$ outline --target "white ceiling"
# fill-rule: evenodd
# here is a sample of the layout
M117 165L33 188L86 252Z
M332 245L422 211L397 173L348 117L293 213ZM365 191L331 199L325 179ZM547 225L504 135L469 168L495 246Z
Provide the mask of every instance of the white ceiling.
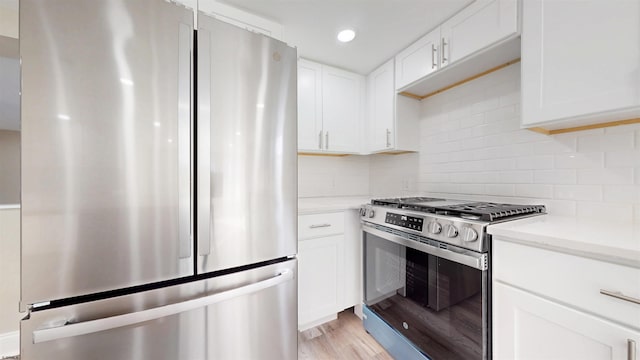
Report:
M471 2L473 0L218 0L218 1L275 21L284 26L284 41L297 47L300 56L363 74L367 74ZM344 28L354 28L357 33L355 40L347 44L338 43L336 39L337 32Z

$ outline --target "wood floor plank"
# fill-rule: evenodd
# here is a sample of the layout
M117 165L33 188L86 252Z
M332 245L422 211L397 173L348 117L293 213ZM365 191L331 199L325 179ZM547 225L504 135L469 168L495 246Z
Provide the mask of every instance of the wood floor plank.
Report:
M353 312L351 308L339 313L337 319L308 330L299 333L298 338L298 359L303 360L323 360L327 359L352 360L366 360L370 359L387 360L393 360L393 358L366 332L360 319Z

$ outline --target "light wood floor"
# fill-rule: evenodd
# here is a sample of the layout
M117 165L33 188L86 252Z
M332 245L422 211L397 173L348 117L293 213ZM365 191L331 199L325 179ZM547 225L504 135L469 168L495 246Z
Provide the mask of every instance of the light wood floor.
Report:
M366 359L393 360L393 358L366 332L360 319L354 314L352 309L348 309L338 314L338 319L308 330L298 333L298 359L303 360L342 359Z

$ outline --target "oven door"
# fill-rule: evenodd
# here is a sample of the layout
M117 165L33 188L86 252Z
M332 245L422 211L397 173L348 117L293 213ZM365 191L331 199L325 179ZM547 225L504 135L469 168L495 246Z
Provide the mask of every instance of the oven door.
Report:
M412 358L426 357L433 360L448 359L490 359L490 275L488 254L478 253L431 240L416 237L394 230L364 223L365 312L377 319L365 319L365 325L376 322L375 328L368 329L395 357ZM379 330L381 323L393 329ZM416 353L409 356L406 349ZM403 343L408 344L402 351Z

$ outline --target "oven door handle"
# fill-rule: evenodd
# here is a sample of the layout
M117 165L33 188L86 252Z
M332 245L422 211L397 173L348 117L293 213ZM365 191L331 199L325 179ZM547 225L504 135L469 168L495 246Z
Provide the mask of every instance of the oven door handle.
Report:
M419 242L414 240L410 240L400 236L377 229L373 226L363 222L363 231L381 238L395 243L404 246L426 253L480 270L484 271L488 269L488 254L477 253L469 250L458 248L455 251L451 248L441 248Z

